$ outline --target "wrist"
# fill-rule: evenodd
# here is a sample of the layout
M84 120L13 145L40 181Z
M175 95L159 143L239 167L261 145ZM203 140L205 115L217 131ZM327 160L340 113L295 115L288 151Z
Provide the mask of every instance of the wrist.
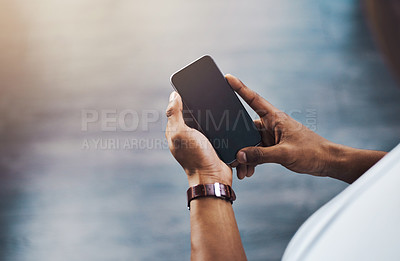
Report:
M327 164L325 166L324 172L324 176L343 180L343 177L338 177L343 175L346 169L347 162L349 153L348 150L352 148L346 146L330 142L326 145L327 151L327 161L326 159Z
M232 186L232 171L227 165L226 168L214 171L200 170L185 170L187 174L188 179L189 187L194 186L198 184L212 184L217 182L222 184L226 184L227 185Z
M344 181L348 183L352 183L357 179L373 165L383 157L386 153L381 151L363 150L350 147L338 144L332 144L330 151L330 161L328 170L326 174L330 177Z

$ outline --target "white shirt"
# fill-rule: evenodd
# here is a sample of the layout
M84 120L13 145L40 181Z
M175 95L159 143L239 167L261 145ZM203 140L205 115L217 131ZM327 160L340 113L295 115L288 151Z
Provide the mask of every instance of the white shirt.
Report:
M300 228L290 242L283 256L283 261L294 260L339 261L352 260L400 260L400 144L351 185L311 216Z

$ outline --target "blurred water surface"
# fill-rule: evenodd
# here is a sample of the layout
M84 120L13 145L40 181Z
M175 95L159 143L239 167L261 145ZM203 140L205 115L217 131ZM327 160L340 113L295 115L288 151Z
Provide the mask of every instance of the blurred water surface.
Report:
M179 68L205 53L213 55L223 72L235 74L275 105L327 138L336 142L362 148L389 150L399 142L400 126L400 90L396 86L370 36L358 1L350 0L328 1L305 0L297 1L182 1L118 1L100 0L38 1L0 0L0 260L188 260L190 255L189 215L185 205L186 180L183 171L170 155L164 143L165 109L170 91L169 76ZM302 222L322 205L346 187L344 183L335 180L293 174L277 165L260 166L253 177L244 181L233 180L238 197L234 207L248 260L279 260L288 242ZM119 117L128 110L139 114L126 119L132 123L139 122L135 131L125 131L118 123ZM98 113L100 119L84 128L82 115ZM117 130L105 131L101 125L105 119L100 113L105 113L117 122L106 123ZM133 142L131 148L115 148L108 140ZM95 140L106 141L96 149Z

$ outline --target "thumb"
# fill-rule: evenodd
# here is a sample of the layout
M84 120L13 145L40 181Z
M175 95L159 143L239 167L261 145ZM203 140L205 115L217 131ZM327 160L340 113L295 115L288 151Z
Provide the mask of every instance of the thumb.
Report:
M238 152L236 157L239 163L243 164L252 165L266 163L282 163L286 157L286 153L281 144L268 147L247 147L242 149Z
M179 126L184 125L184 123L182 111L183 106L182 101L180 96L176 91L172 92L169 99L169 103L166 111L166 115L168 119L167 125L167 129L172 130L170 129L174 129L176 130Z

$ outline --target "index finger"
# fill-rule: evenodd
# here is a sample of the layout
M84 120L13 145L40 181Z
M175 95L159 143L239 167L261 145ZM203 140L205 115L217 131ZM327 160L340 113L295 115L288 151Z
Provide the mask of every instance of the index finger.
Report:
M232 75L228 74L225 77L232 88L235 91L242 97L245 101L260 117L264 117L266 114L275 112L280 111L271 104L254 91L249 88L245 85L236 77Z

